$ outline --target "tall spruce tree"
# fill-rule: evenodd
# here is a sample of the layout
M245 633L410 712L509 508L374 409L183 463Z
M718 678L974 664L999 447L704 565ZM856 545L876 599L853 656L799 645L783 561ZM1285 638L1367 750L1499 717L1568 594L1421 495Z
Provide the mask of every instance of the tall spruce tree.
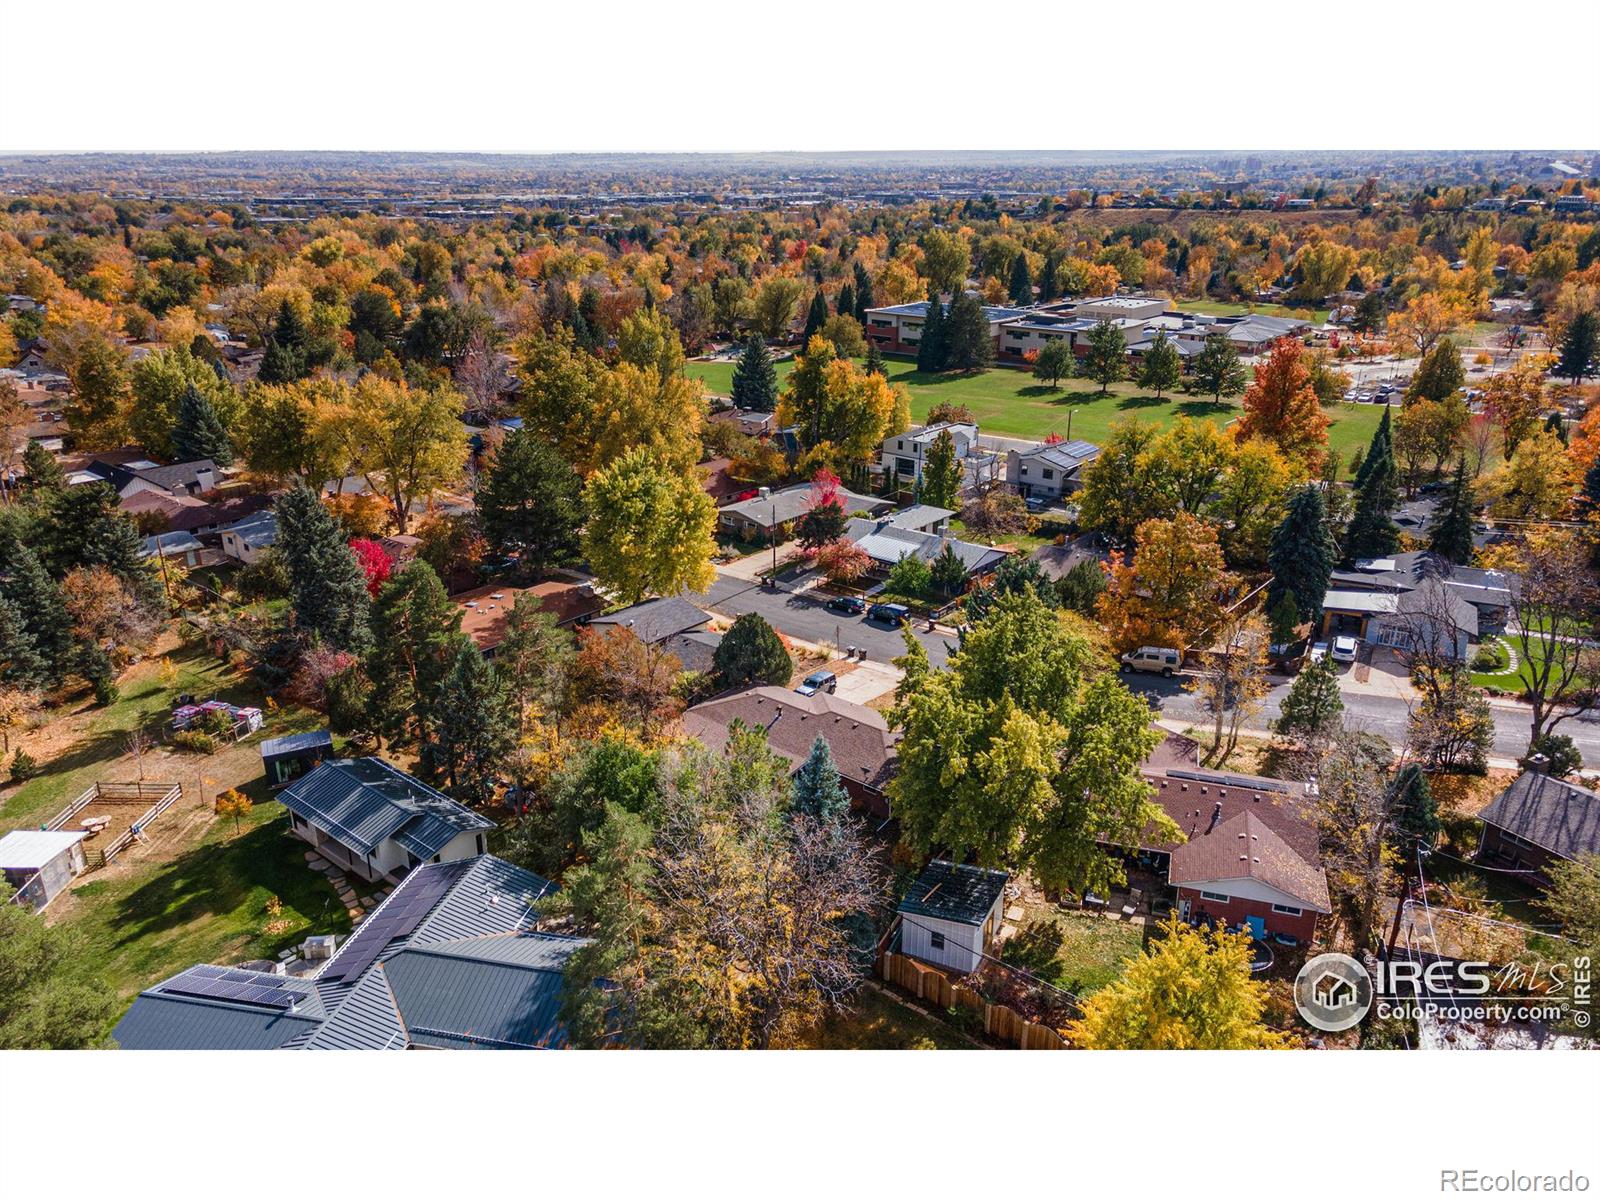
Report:
M738 617L718 643L714 655L714 670L725 687L741 687L760 684L781 686L787 684L794 669L791 657L778 634L764 618L755 613L747 613Z
M1326 528L1326 508L1321 491L1313 484L1298 490L1291 499L1284 517L1272 535L1269 550L1269 564L1273 577L1268 596L1269 609L1285 591L1293 596L1302 620L1315 623L1320 616L1329 578L1335 562L1336 550Z
M945 318L944 329L945 348L944 369L963 371L981 370L992 365L994 360L994 346L988 319L977 296L962 293L953 299Z
M1398 501L1397 471L1393 457L1390 411L1387 405L1356 478L1353 516L1345 534L1345 560L1352 562L1363 559L1382 557L1395 552L1399 546L1399 529L1388 516Z
M340 528L313 491L302 482L281 497L274 506L278 529L275 548L284 561L290 578L292 606L298 628L334 648L361 653L370 643L370 601L365 575Z
M61 592L35 554L10 531L0 532L0 595L15 611L21 621L21 634L26 640L6 652L19 657L19 670L38 686L53 686L61 681L69 667L73 648L72 623Z
M1585 378L1595 373L1596 362L1600 359L1600 315L1591 309L1579 313L1569 324L1561 343L1556 373L1572 380L1574 384L1581 385Z
M1038 286L1038 300L1042 303L1055 299L1060 293L1057 256L1052 252L1046 258L1039 277Z
M842 784L829 744L822 735L818 733L807 757L792 777L792 808L797 813L823 823L838 825L849 810L849 796Z
M1404 858L1414 859L1419 846L1426 849L1434 843L1442 828L1427 775L1418 764L1412 763L1402 768L1391 783L1391 833L1397 852Z
M451 602L437 574L428 563L417 558L386 582L372 607L370 623L373 634L372 647L366 658L366 672L372 683L367 715L374 731L393 740L403 740L409 733L424 731L440 698L440 691L464 635L460 632L462 609Z
M22 455L22 463L25 473L24 489L32 496L60 491L66 487L66 474L56 457L39 442L30 440Z
M812 338L820 333L830 314L825 294L819 286L814 292L807 314L801 343L808 346Z
M870 274L862 263L858 261L854 265L854 292L856 307L854 314L864 327L867 322L867 310L875 306L872 282Z
M462 804L482 806L494 799L497 778L515 743L516 720L509 694L495 670L471 641L463 639L457 646L455 656L433 712L421 757L424 770Z
M929 504L954 511L960 507L960 496L963 480L963 469L953 436L948 428L938 433L928 450L922 480L922 492L924 501Z
M1034 303L1034 294L1033 283L1025 252L1019 252L1013 261L1009 279L1008 294L1013 303L1019 305L1030 305Z
M731 396L736 408L764 412L774 412L778 397L778 381L772 357L760 335L752 332L744 347L734 372L731 390Z
M887 377L887 370L883 354L876 342L869 342L865 363L865 371L870 374L875 374L881 377Z
M835 311L838 315L855 317L857 308L853 284L847 281L841 287L835 299Z
M1474 551L1473 536L1474 510L1464 457L1461 457L1447 492L1429 527L1429 549L1452 563L1464 565L1470 562Z
M944 370L946 361L945 310L936 284L930 286L926 314L917 351L916 367L919 372L936 373Z
M221 467L233 463L233 452L230 439L210 400L191 383L180 396L171 435L173 451L179 461L186 462L209 459Z
M1337 733L1342 726L1343 704L1338 685L1339 666L1330 658L1325 656L1301 670L1281 704L1280 716L1273 727L1280 735L1310 742L1324 741Z
M574 562L579 552L579 530L583 524L582 481L573 468L552 446L526 431L512 431L497 449L494 461L481 480L477 496L479 524L487 542L500 555L517 555L524 572Z
M304 377L308 370L307 357L308 339L304 326L292 305L286 299L281 305L272 331L267 340L265 352L257 375L261 383L281 384L294 382Z
M0 593L0 680L14 687L26 689L43 689L49 687L59 673L39 650L21 610L9 599Z
M1405 393L1406 404L1422 400L1441 402L1453 396L1465 382L1466 377L1458 346L1451 337L1444 337L1434 344L1423 358Z

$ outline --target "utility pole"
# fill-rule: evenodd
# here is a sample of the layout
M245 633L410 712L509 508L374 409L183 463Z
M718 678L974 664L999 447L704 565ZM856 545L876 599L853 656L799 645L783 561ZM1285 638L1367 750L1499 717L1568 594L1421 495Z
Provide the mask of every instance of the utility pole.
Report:
M776 517L776 505L774 500L772 507L772 525L770 539L772 564L771 569L773 586L776 586L776 570L777 566L776 551L778 532L778 527Z

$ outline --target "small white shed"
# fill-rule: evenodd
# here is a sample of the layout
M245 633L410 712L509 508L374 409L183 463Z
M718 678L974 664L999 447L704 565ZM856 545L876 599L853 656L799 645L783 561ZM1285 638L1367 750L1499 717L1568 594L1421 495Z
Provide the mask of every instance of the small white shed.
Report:
M978 968L1002 922L1005 887L1009 880L1007 872L934 860L922 871L899 906L902 952L930 963L964 973Z
M0 837L0 876L17 892L16 901L39 912L78 875L85 869L86 859L81 845L88 833L81 831L17 830Z

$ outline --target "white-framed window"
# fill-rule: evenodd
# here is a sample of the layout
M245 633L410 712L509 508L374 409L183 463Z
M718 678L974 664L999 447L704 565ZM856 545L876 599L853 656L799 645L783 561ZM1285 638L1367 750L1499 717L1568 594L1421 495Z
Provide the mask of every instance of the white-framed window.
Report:
M1222 903L1226 904L1231 902L1231 897L1227 895L1201 890L1200 895L1203 900Z
M930 935L930 944L932 949L939 950L943 950L946 944L945 937L941 932L932 932Z
M1274 903L1271 907L1273 913L1295 916L1302 915L1302 909L1298 907Z

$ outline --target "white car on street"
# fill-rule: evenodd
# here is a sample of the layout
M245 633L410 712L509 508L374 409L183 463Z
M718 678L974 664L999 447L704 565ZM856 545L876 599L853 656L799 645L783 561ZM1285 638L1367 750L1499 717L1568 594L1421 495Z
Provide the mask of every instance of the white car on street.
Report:
M1333 639L1331 651L1331 657L1334 661L1342 663L1351 663L1356 660L1358 649L1358 642L1353 636L1338 636Z

